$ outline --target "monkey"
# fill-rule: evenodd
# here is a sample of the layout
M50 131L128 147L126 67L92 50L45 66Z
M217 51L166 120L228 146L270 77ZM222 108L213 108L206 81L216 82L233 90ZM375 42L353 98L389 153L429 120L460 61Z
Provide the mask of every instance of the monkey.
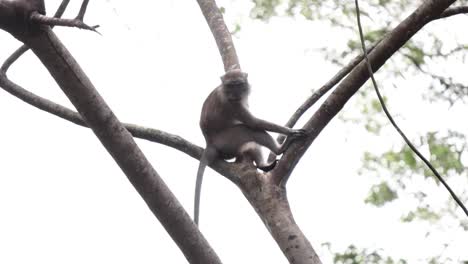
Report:
M221 78L221 84L211 92L204 102L201 113L200 122L199 124L206 142L206 147L201 157L197 173L194 203L194 221L198 226L199 222L200 200L202 180L205 168L218 158L227 160L235 158L241 160L244 156L253 161L258 169L267 172L273 169L277 163L276 159L270 163L264 160L261 150L261 146L266 147L275 154L279 155L283 153L293 139L300 137L305 136L306 132L302 129L294 129L282 126L257 118L251 114L248 108L248 98L250 91L250 85L247 79L248 75L237 68L226 72ZM267 131L284 134L288 136L286 141L280 146Z

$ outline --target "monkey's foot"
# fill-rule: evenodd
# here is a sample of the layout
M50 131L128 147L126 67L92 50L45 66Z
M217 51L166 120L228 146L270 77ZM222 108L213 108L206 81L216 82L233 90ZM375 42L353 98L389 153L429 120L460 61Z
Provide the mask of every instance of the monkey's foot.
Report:
M268 172L275 168L275 167L278 162L279 161L275 159L272 163L266 166L260 167L257 168L265 172Z

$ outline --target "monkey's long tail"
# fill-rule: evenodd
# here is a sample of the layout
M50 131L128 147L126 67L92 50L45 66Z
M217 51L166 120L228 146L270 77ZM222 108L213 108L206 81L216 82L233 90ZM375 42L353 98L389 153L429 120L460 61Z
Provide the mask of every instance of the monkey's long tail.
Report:
M194 206L194 221L197 226L199 225L199 221L200 203L201 190L203 178L203 176L206 166L206 152L205 150L200 161L197 173L196 183L195 187Z

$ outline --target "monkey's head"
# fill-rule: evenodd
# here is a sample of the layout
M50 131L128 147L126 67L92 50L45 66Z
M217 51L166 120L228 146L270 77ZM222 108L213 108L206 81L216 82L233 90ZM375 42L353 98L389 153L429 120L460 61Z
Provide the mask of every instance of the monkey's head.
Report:
M227 99L231 101L239 101L245 98L249 94L250 90L250 86L247 79L248 75L249 74L245 73L238 69L236 69L227 71L225 75L221 76L222 85L223 87L223 91Z

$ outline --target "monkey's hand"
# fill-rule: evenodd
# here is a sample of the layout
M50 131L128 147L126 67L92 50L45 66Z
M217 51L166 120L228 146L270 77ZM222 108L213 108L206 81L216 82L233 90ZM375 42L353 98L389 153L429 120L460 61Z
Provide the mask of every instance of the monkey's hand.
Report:
M305 137L307 135L307 131L304 129L291 129L288 135L289 136L295 138Z

